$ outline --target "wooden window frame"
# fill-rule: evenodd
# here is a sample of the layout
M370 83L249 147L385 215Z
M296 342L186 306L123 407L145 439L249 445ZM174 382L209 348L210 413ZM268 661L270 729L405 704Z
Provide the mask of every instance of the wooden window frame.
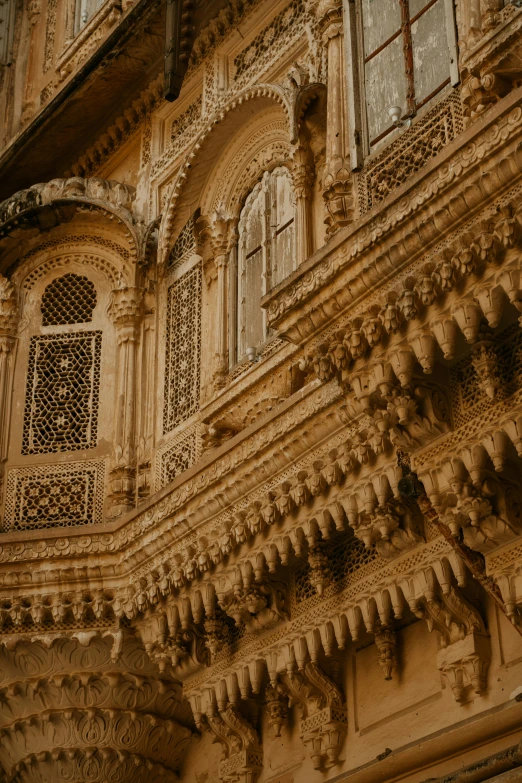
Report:
M265 172L249 192L247 199L259 184L264 197L263 232L261 243L246 254L245 246L246 237L239 237L236 247L229 257L229 327L230 342L229 349L229 363L231 367L245 360L247 345L243 345L242 330L246 321L246 306L243 300L243 277L246 273L246 264L251 257L261 250L262 256L262 296L266 295L272 286L274 270L275 248L275 239L292 224L294 225L293 264L295 271L296 265L296 248L295 233L297 229L297 215L295 205L293 218L278 226L273 223L276 206L271 189L272 179L275 169ZM256 347L258 349L270 339L266 311L261 308L263 339Z
M350 158L352 171L362 167L364 159L374 152L375 145L380 143L395 130L396 126L392 124L376 138L370 141L366 111L366 102L365 65L378 53L400 36L402 37L407 88L407 107L402 119L411 119L449 85L456 86L459 82L457 38L455 10L453 0L443 0L445 13L447 39L450 58L449 65L450 76L428 96L418 103L415 99L415 88L413 70L413 51L411 33L411 26L433 6L437 0L426 0L422 9L411 20L409 14L409 0L397 0L401 9L401 27L388 39L366 57L364 55L364 41L362 4L361 0L343 0L347 86L348 98L348 115L350 146Z

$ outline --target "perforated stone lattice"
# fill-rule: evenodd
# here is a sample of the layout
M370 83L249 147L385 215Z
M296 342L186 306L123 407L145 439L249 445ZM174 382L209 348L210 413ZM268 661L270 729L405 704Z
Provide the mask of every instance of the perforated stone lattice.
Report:
M93 283L87 277L69 273L52 281L46 288L42 297L41 312L43 326L85 323L92 321L92 314L97 302L96 290Z
M174 244L168 259L167 269L172 271L180 267L183 262L196 252L195 229L194 215L187 222L181 232Z
M376 549L367 550L362 542L354 536L353 531L336 535L327 542L327 552L329 565L332 573L333 583L337 585L348 576L377 558ZM294 575L293 604L298 605L309 599L317 597L317 593L310 581L310 568L306 559L302 558L295 568Z
M302 0L292 0L288 7L281 11L269 25L254 38L252 42L235 57L233 62L235 73L233 78L237 79L255 63L259 65L261 60L265 59L267 55L273 57L273 47L278 44L282 38L296 31L296 25L304 15L305 8Z
M200 381L201 327L201 297L202 277L201 264L198 264L168 287L167 301L166 350L165 367L163 433L169 432L196 412L199 408Z
M197 426L191 428L174 439L174 440L161 455L160 460L160 468L156 489L165 486L181 473L193 465L197 461L199 454L200 446Z
M485 392L480 389L470 354L455 364L450 371L450 387L453 418L455 427L459 427L490 409L495 404L487 396ZM501 384L495 399L495 403L503 399L509 398L516 390L522 388L522 332L517 324L513 324L502 332L495 341Z
M461 103L459 94L455 91L429 111L410 128L401 133L400 137L369 161L358 179L359 201L361 213L369 210L419 170L445 146L453 140L463 129L463 120Z
M172 142L173 141L190 127L201 115L202 103L202 96L199 96L193 103L189 105L185 111L172 121L170 134Z
M103 461L92 461L55 465L34 466L9 470L8 474L4 531L73 526L92 524L102 521L105 465Z
M99 397L101 344L102 332L95 332L35 336L31 338L28 369L22 448L22 454L52 453L92 448L96 445Z

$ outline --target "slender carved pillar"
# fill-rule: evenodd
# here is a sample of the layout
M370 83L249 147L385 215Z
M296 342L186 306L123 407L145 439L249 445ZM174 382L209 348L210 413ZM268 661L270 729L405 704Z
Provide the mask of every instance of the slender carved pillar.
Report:
M215 355L216 359L214 375L214 386L216 390L223 387L228 368L228 274L230 249L235 240L235 233L232 229L232 222L216 214L212 220L210 227L210 241L213 253L214 261L217 272L216 316L215 325Z
M328 213L325 221L328 226L328 232L333 233L353 220L353 186L350 168L348 116L342 10L342 0L318 0L315 10L321 30L327 55L328 80L327 113L326 156L324 186L324 196Z
M25 125L33 115L36 109L34 92L35 78L35 70L39 52L37 23L41 16L41 0L30 0L28 7L29 36L28 37L28 56L25 79L24 96L22 106L21 125Z
M155 403L155 317L154 308L155 303L153 294L147 294L145 300L145 306L146 314L143 321L142 339L140 349L140 387L138 395L139 405L139 429L137 437L137 466L138 470L137 487L137 498L138 502L151 494L151 471L153 444L154 423L156 410Z
M14 351L18 322L18 300L16 288L8 279L0 275L0 502L3 486L4 468L8 450L10 412L11 408L11 395L12 373L14 361Z
M305 140L300 140L293 152L291 169L296 200L296 257L298 265L305 261L313 252L312 213L312 191L314 179L313 157L308 145Z
M143 314L143 289L135 287L124 287L113 291L110 313L116 327L118 340L117 374L116 387L117 391L115 415L116 426L115 439L115 462L111 475L111 512L114 517L134 507L135 500L136 452L136 405L137 349L139 338L139 330Z

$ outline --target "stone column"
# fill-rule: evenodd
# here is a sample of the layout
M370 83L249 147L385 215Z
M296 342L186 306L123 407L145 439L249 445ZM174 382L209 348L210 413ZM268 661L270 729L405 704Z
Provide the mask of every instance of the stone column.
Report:
M139 402L137 444L137 486L136 490L138 502L149 496L152 491L152 479L151 475L154 435L154 425L156 413L155 372L156 337L156 301L154 293L146 293L145 298L145 313L143 321L141 346L139 351L140 377L140 387L137 396Z
M22 112L20 122L22 126L26 124L36 112L37 106L34 91L37 80L35 71L38 59L39 49L39 32L37 22L40 20L44 22L41 12L42 0L30 0L27 11L29 27L28 44L28 57L25 77L24 94L22 105Z
M216 214L210 223L210 242L217 274L217 282L215 328L215 355L216 359L213 383L215 391L224 387L228 369L228 277L229 257L231 245L234 241L235 232L231 231L232 222Z
M293 151L291 170L296 201L296 260L298 265L305 261L313 252L313 234L312 203L314 176L313 156L305 140L300 140Z
M343 31L342 0L318 0L315 9L327 55L327 123L325 172L323 193L327 209L326 221L329 234L333 233L353 220L353 185L350 167L347 89Z
M8 453L9 437L9 429L12 393L12 378L18 321L18 296L15 286L6 278L0 275L0 503L2 494L5 465Z
M144 310L143 301L144 289L130 286L113 290L110 314L116 327L118 343L117 354L115 420L116 424L114 446L115 455L114 466L110 473L111 505L111 515L116 516L133 508L135 504L136 450L137 351L140 333L140 328Z

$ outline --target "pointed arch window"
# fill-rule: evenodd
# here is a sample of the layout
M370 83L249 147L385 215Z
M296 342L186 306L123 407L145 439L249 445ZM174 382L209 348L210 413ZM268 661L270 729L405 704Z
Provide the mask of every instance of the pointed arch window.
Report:
M295 233L295 197L290 173L286 167L280 166L270 172L266 172L248 196L241 212L238 228L237 293L237 361L245 356L248 348L258 348L269 338L265 315L260 303L262 297L296 269Z

